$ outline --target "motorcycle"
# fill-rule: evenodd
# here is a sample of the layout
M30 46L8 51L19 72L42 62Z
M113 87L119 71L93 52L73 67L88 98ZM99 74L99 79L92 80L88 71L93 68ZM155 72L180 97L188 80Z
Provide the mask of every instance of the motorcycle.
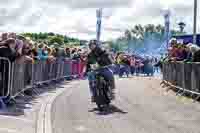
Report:
M111 96L112 91L109 83L99 71L98 66L97 64L93 64L92 66L91 64L92 71L93 71L95 75L95 79L94 83L95 81L94 90L94 101L96 104L99 110L100 111L104 111L102 110L106 107L109 107L110 104L112 99Z

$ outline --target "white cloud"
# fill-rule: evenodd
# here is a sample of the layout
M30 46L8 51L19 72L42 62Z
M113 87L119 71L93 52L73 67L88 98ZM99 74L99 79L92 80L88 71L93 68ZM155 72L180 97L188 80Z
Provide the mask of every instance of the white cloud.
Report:
M150 23L157 24L163 24L163 9L168 8L171 10L171 24L173 28L177 28L177 23L180 21L184 21L187 25L186 30L190 32L192 31L193 17L193 4L191 1L181 0L114 0L83 0L85 1L77 0L0 0L0 31L31 32L55 32L70 35L74 37L87 38L87 39L95 37L96 27L96 8L102 7L104 8L103 12L102 35L103 39L115 38L123 33L123 31L127 28L133 27L136 24L146 24ZM199 30L200 32L200 25Z
M126 7L133 1L129 0L83 0L85 1L77 0L44 0L45 2L50 3L65 5L70 8L107 8L118 7L122 7L126 6Z

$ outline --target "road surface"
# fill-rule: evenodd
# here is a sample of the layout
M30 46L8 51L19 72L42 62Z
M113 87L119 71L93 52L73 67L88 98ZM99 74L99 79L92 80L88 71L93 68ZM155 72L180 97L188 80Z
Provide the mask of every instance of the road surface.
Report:
M90 103L90 98L87 81L80 81L77 87L72 88L68 89L53 102L53 108L51 114L52 125L53 133L200 133L200 129L199 125L200 121L200 103L192 103L190 99L180 98L176 97L173 92L166 92L166 90L160 86L160 81L159 79L139 77L129 78L117 79L117 84L116 99L113 103L113 107L111 107L111 111L106 114L99 114L95 109L95 105Z

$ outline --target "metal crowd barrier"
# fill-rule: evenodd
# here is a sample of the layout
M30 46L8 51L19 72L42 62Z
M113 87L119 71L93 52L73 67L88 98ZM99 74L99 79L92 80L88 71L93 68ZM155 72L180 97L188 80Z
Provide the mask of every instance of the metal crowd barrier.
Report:
M11 83L10 84L11 80L11 63L9 59L2 57L0 57L0 90L1 88L0 92L0 96L1 98L6 97L9 95L10 91Z
M1 97L5 97L9 96L13 99L24 92L29 89L33 89L38 85L46 83L49 83L53 81L57 81L68 77L72 77L76 76L77 77L80 73L80 61L76 60L66 59L59 60L58 58L57 60L52 62L46 61L37 61L34 63L19 63L15 62L11 63L8 59L0 57L0 88L1 86L0 95Z
M184 92L190 92L191 94L195 94L200 95L200 63L192 63L174 62L165 62L163 65L163 80L177 88ZM198 98L200 98L199 96Z

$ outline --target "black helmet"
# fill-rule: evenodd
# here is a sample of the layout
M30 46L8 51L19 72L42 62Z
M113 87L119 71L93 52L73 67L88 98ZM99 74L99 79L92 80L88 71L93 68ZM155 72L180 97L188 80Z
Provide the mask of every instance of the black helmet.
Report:
M93 45L97 45L97 40L90 40L89 45L89 46Z

